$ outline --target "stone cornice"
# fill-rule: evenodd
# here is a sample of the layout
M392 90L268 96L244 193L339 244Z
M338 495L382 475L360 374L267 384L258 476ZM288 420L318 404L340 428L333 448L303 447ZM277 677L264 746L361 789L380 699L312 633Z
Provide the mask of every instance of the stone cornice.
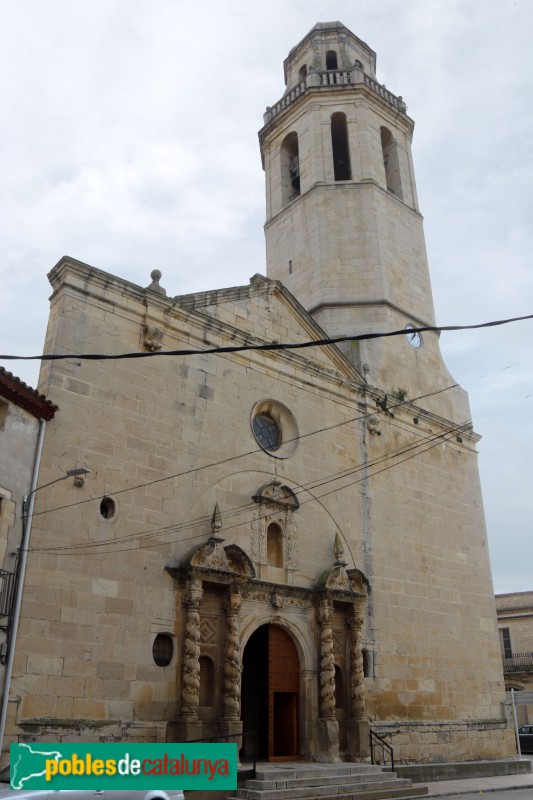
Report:
M418 417L427 421L445 430L449 430L452 427L463 424L443 417L417 405L409 400L405 400L400 402L397 406L392 405L391 409L396 414L403 412L407 414L411 417ZM378 407L377 412L381 408L380 404L385 399L385 392L377 387L369 386L367 389L367 396L373 398ZM460 432L460 436L476 444L483 437L471 429L467 429Z
M266 221L263 229L267 229L285 214L288 214L295 205L301 202L313 192L326 191L329 193L333 190L336 191L364 191L369 188L373 188L385 193L390 200L399 204L402 208L406 210L422 221L424 216L415 208L407 204L401 199L382 187L378 182L370 178L360 181L348 181L336 183L316 182L307 190L293 200L276 214Z
M315 314L323 310L333 308L385 306L397 312L411 321L417 324L417 327L431 327L434 323L429 320L425 320L408 310L382 297L383 298L359 299L327 302L320 303L312 307L309 311L310 314ZM436 336L440 337L440 332L435 332Z
M395 114L395 119L404 118L402 126L412 133L414 122L406 113L406 105L400 96L396 96L373 78L357 68L346 70L310 71L304 80L292 87L272 106L268 106L264 114L264 125L258 134L262 149L265 138L273 124L278 124L280 118L297 106L304 100L308 101L315 96L323 97L326 92L334 98L336 103L341 102L339 95L343 93L349 94L347 102L352 101L354 97L361 96Z
M198 356L202 356L202 348L223 346L229 343L236 346L272 344L219 319L204 310L208 305L215 306L254 297L268 296L274 297L285 306L297 321L309 340L323 340L329 337L291 294L280 282L258 275L254 276L248 285L172 297L166 297L69 257L64 256L48 275L54 290L52 299L56 298L61 290L68 290L100 304L110 305L134 321L150 311L151 317L155 313L166 319L165 326L171 318L174 328L171 332L179 337L181 333L185 333L189 344L198 342ZM334 345L324 345L323 349L333 364L331 370L295 350L264 351L263 356L275 355L278 362L290 364L336 385L347 382L354 389L365 385L364 380L340 350ZM222 341L205 341L206 328L214 339L218 335ZM138 303L138 309L132 306L131 301ZM183 329L188 324L192 330Z

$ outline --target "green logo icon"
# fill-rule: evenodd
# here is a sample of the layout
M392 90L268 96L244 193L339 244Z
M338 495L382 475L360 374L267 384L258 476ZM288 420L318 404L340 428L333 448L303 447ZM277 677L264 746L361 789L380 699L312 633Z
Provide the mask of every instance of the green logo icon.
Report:
M65 789L102 790L120 789L151 790L155 789L214 790L234 790L237 786L237 743L153 744L123 743L101 744L43 743L11 744L11 788L16 790L29 789L57 791Z

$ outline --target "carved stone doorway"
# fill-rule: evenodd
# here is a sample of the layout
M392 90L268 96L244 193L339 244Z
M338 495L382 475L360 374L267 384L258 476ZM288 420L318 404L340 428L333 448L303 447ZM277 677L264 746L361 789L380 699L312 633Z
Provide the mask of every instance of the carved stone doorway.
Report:
M257 757L271 761L297 760L300 752L299 711L300 680L299 673L300 667L298 654L292 638L281 627L272 624L260 626L251 636L245 648L243 659L242 708L244 730L255 730L257 734ZM251 755L247 747L244 756Z

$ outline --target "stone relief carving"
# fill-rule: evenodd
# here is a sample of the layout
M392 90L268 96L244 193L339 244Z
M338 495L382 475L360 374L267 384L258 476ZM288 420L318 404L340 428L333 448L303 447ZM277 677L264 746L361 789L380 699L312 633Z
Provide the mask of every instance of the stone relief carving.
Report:
M311 608L311 600L306 598L284 597L284 605L287 606L299 608Z
M351 585L345 566L342 564L335 567L331 572L326 582L326 588L346 591L350 591Z
M270 592L264 591L244 588L243 595L245 599L259 602L268 603L270 600Z
M297 569L299 565L298 534L298 530L295 518L294 517L292 511L286 511L286 518L285 534L286 540L286 563L288 569Z
M333 650L335 655L340 656L344 653L344 638L343 631L333 630Z
M200 640L202 644L209 645L217 645L217 635L218 627L216 618L211 618L203 616L201 620L200 629Z
M266 526L261 514L261 506L257 505L254 509L251 528L251 547L252 559L257 563L266 564Z
M148 350L153 352L161 350L164 331L156 326L145 324L143 327L143 346Z
M288 486L282 485L279 481L273 480L259 488L257 492L253 497L254 501L260 503L268 503L283 508L289 508L296 511L299 507L298 499L292 490Z
M377 435L381 435L380 424L380 419L376 416L370 416L366 423L367 429L370 434Z
M222 540L218 540L212 537L194 556L191 560L191 565L218 570L222 570L229 571L230 569L227 557L222 544Z

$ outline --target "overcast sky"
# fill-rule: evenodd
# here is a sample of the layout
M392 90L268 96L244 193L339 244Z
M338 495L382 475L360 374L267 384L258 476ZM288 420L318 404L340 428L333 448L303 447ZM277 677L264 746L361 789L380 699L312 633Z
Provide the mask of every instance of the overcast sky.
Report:
M196 3L179 0L0 0L0 187L1 352L32 356L42 351L50 288L45 274L66 254L146 287L153 267L163 271L162 284L171 295L246 283L255 272L265 272L264 234L264 183L257 138L265 108L279 99L284 90L282 61L316 22L339 20L377 52L377 78L405 101L416 124L413 154L420 205L423 215L438 324L471 324L533 313L532 155L533 107L533 3L529 0L381 0L325 2L318 0L206 0ZM441 347L453 376L469 391L475 430L481 433L480 466L496 592L533 590L532 450L533 440L533 320L484 331L442 334ZM35 387L37 362L0 362Z

